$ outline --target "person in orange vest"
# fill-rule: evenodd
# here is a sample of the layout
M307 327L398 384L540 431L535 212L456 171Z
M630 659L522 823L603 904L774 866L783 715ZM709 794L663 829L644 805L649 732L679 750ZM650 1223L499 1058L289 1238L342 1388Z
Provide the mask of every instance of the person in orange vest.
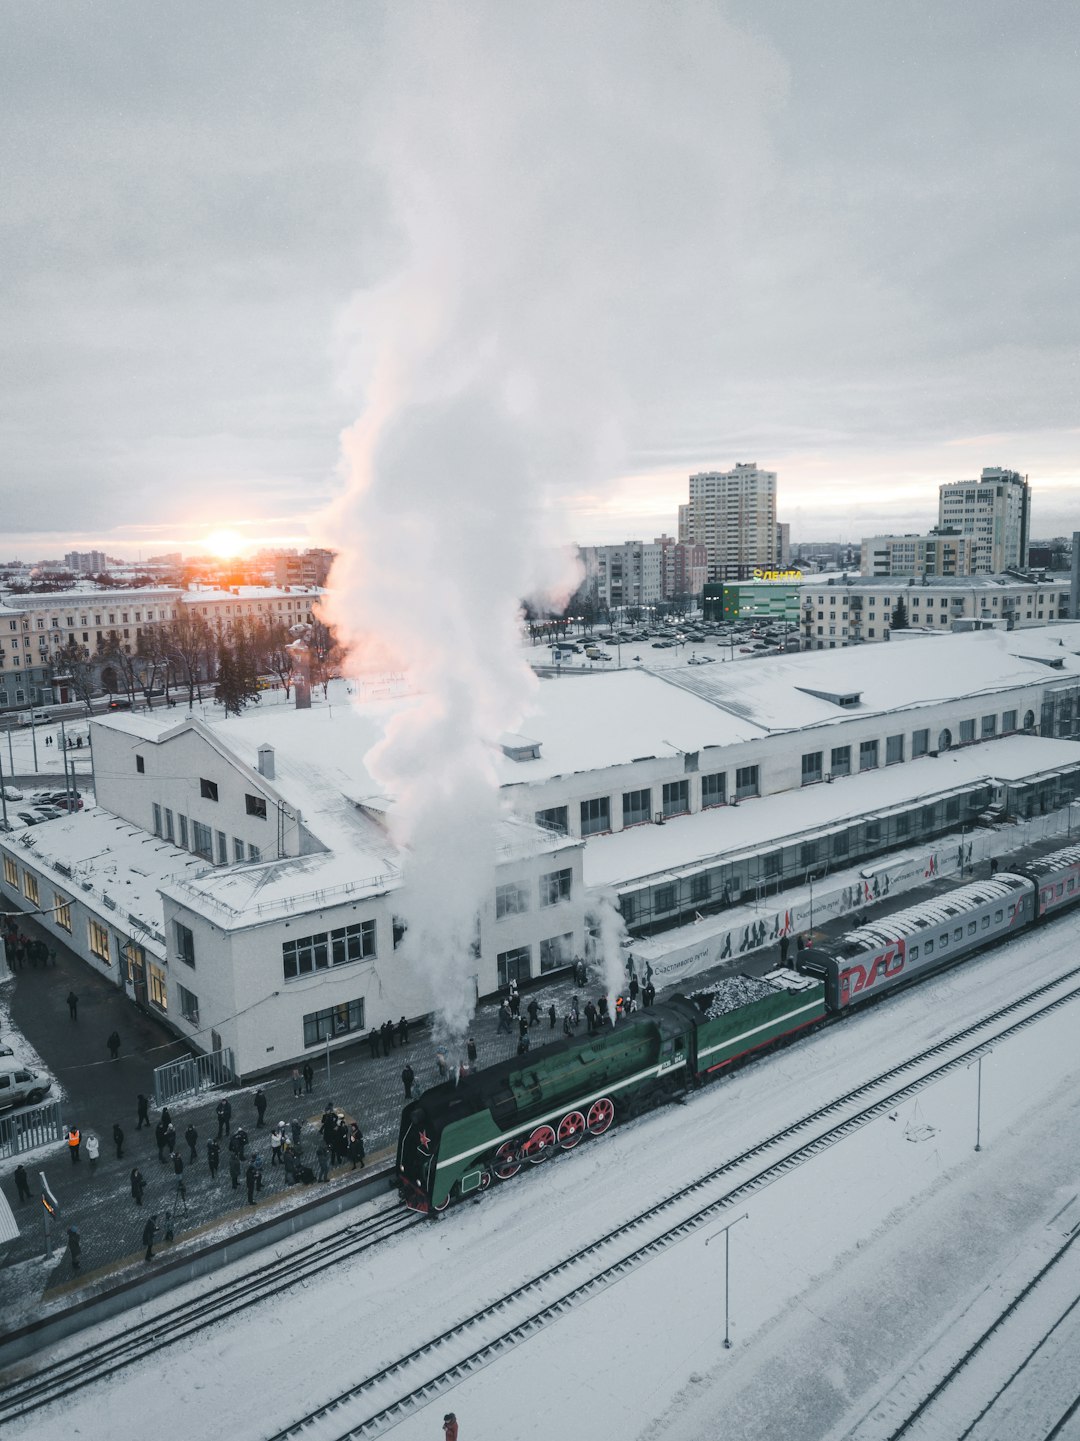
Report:
M81 1139L80 1132L77 1126L73 1126L69 1129L68 1138L69 1153L73 1164L79 1163L80 1158L80 1145Z

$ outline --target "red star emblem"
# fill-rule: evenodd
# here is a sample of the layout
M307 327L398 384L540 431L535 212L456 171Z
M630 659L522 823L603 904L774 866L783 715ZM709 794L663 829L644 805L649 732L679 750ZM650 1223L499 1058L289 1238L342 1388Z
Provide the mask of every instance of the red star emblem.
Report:
M429 1137L425 1131L421 1130L419 1134L419 1144L425 1149L430 1149L430 1141Z

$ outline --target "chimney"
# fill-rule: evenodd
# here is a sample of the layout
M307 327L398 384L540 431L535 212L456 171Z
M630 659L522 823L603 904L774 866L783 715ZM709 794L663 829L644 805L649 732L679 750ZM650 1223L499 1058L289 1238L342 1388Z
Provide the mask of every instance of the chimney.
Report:
M263 744L258 749L258 763L257 767L259 774L268 779L273 780L275 775L274 748L268 744Z

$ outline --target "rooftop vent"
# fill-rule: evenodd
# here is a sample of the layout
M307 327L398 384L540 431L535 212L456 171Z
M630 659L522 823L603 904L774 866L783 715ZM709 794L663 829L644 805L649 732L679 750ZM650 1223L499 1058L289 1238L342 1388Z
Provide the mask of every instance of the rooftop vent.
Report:
M258 749L258 762L257 767L259 774L268 779L274 780L275 774L275 759L273 747L268 744L263 744Z
M540 758L541 743L524 736L516 734L504 734L500 739L499 744L504 755L517 763Z
M1050 668L1060 670L1064 669L1064 658L1055 656L1037 656L1021 655L1016 658L1041 664Z
M861 702L861 692L854 691L844 692L830 692L804 687L795 687L799 691L834 704L842 708L848 709L857 707Z

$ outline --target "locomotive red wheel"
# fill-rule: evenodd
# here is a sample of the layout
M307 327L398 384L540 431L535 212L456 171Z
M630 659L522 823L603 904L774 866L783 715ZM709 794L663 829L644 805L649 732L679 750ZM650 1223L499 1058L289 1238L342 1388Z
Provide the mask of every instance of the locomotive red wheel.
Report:
M591 1135L600 1135L609 1128L614 1119L614 1106L610 1098L604 1097L594 1102L589 1109L587 1116L587 1128Z
M486 1191L492 1185L492 1172L486 1169L481 1172L479 1187L480 1192Z
M545 1124L536 1128L523 1148L526 1158L533 1164L539 1164L549 1158L556 1146L557 1142L556 1133L550 1125Z
M586 1121L584 1115L578 1110L565 1115L558 1127L558 1142L561 1148L568 1150L576 1146L584 1136L586 1128Z
M516 1143L509 1141L498 1148L492 1169L495 1176L500 1180L508 1180L519 1172L522 1164Z
M450 1204L451 1197L449 1193L444 1200L439 1204L432 1202L431 1208L434 1213L440 1214L446 1211Z

